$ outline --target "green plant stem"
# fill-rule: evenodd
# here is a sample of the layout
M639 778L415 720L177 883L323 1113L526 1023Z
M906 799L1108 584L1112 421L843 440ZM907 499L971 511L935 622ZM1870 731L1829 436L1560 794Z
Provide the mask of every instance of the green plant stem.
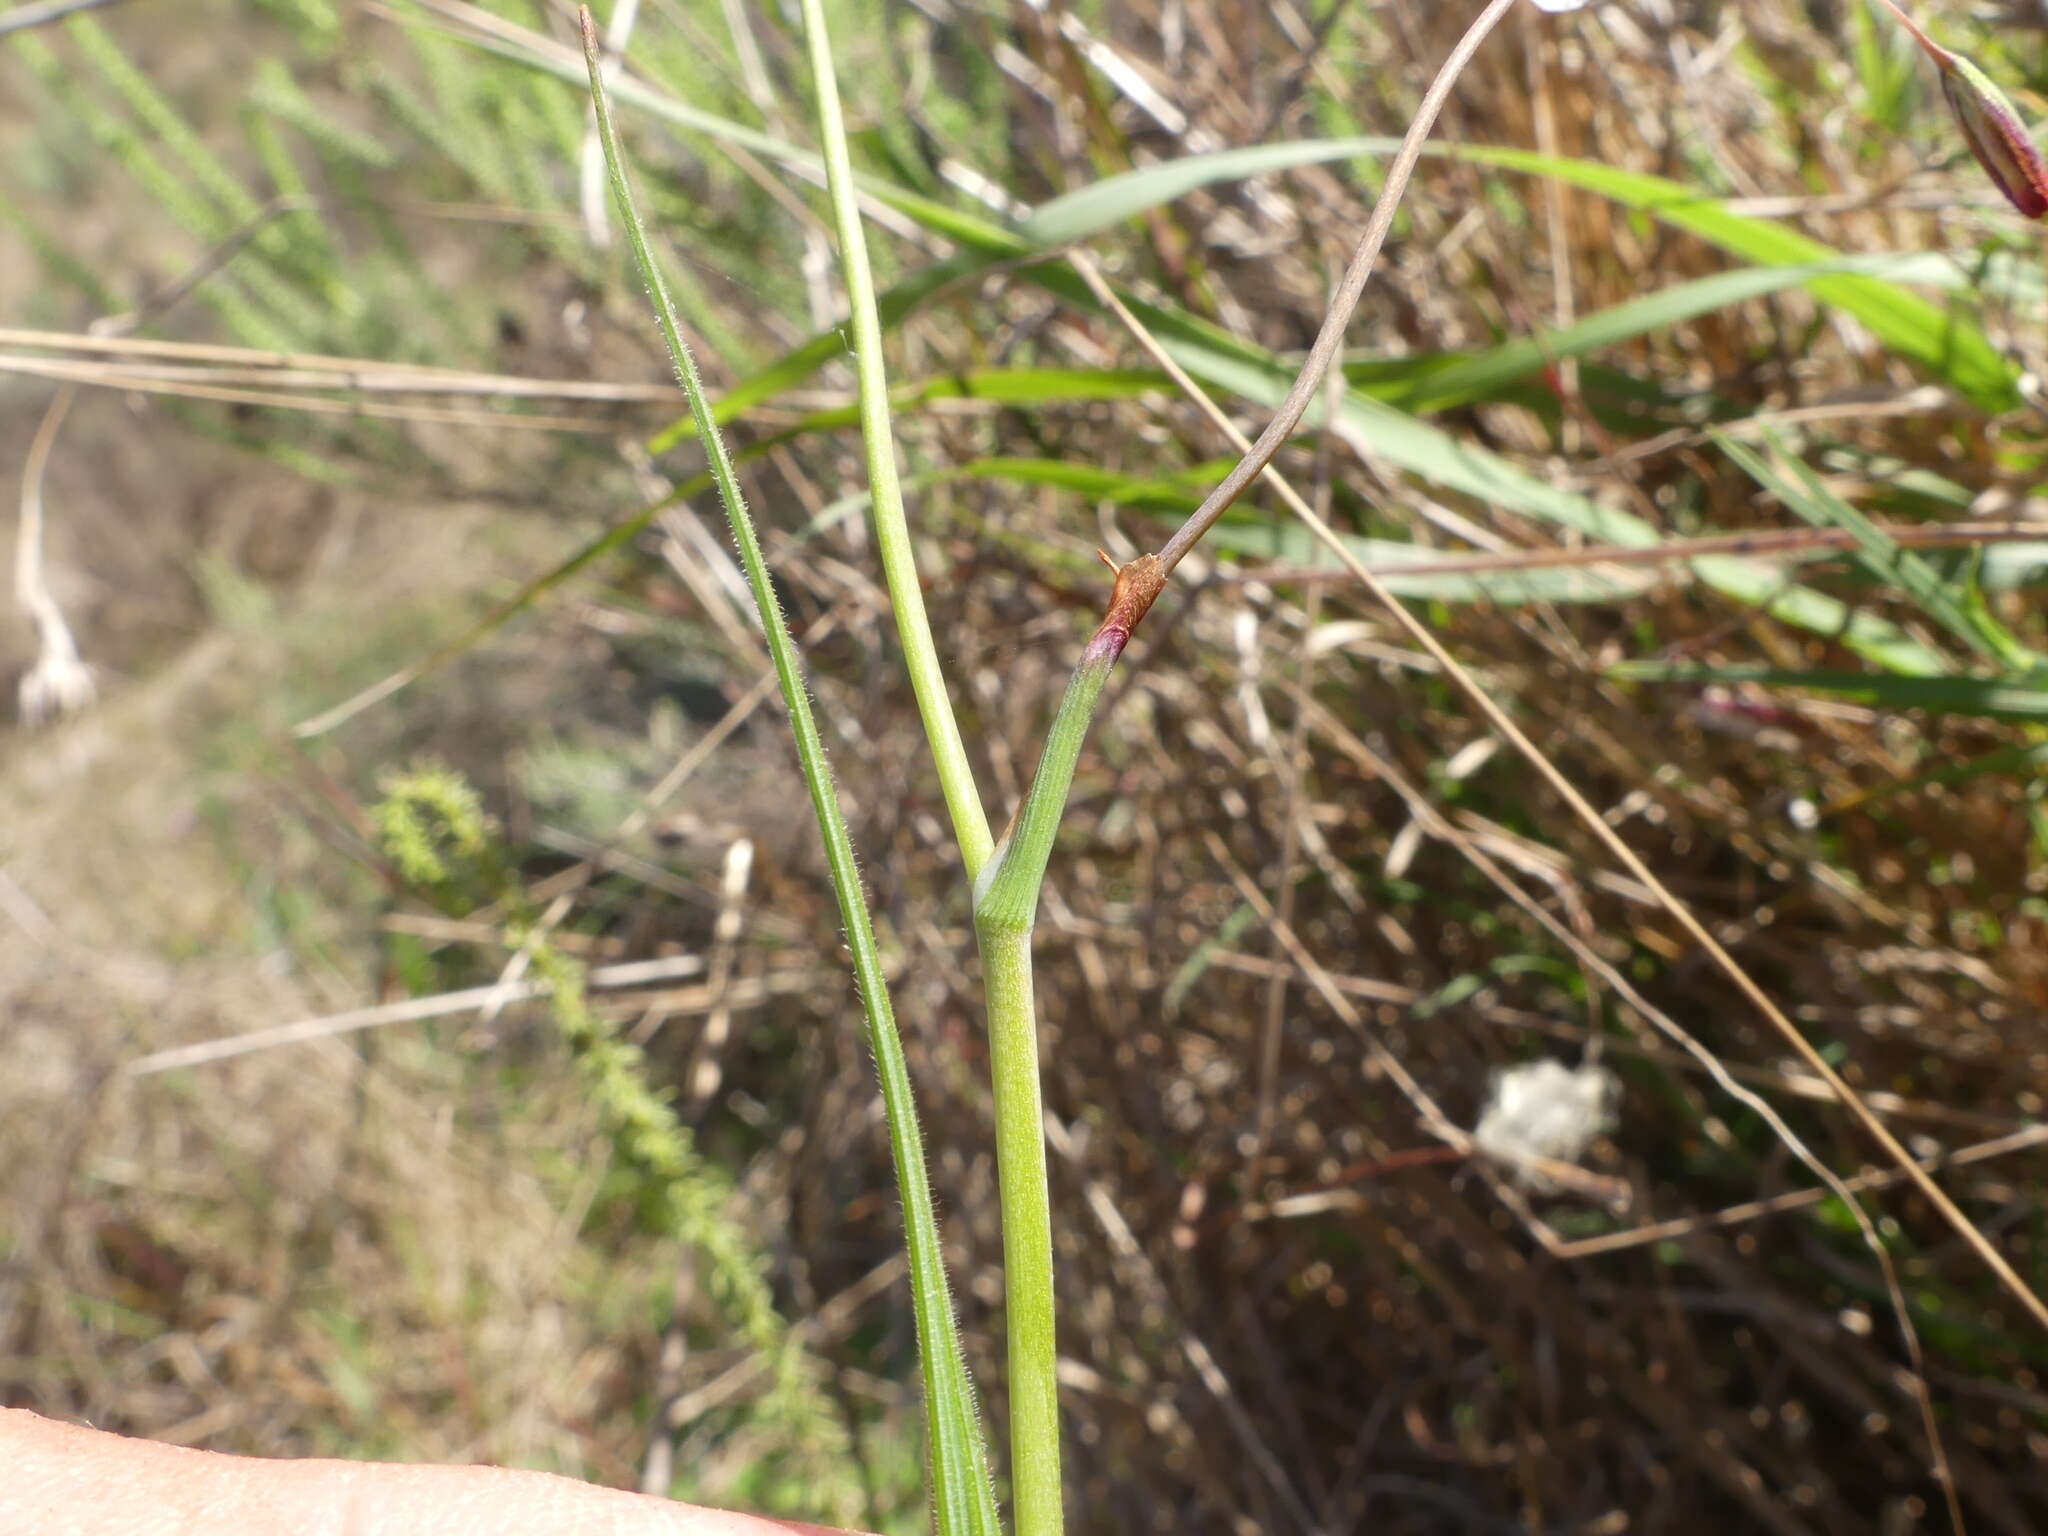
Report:
M1074 771L1093 714L1128 630L1106 644L1100 631L1069 681L1024 804L977 887L976 922L989 1031L1003 1242L1015 1532L1020 1536L1057 1536L1063 1527L1055 1294L1049 1196L1037 1043L1031 938L1038 898Z
M919 1351L924 1374L933 1500L941 1536L1000 1536L984 1447L953 1313L908 1072L853 850L813 716L799 661L727 451L629 189L604 84L593 18L585 6L581 18L595 113L611 183L631 250L649 288L662 330L699 431L756 602L825 849L882 1088L897 1186L903 1205Z
M1061 1530L1052 1261L1029 939L1044 877L1078 757L1108 675L1176 564L1259 474L1298 423L1341 342L1433 123L1465 63L1516 0L1489 0L1426 92L1308 358L1289 393L1260 439L1159 552L1120 567L1108 611L1072 675L1023 806L990 865L976 881L976 920L990 1023L1000 1184L1003 1206L1016 1517L1018 1536L1048 1536Z
M1004 1257L1015 1529L1019 1536L1054 1536L1063 1526L1053 1253L1036 1028L1031 937L1038 896L1075 765L1115 657L1094 646L1070 680L1029 793L977 905L976 921L989 1026Z
M1076 670L1067 689L1032 787L975 916L989 1029L1003 1241L1015 1529L1019 1536L1055 1536L1063 1527L1055 1297L1049 1196L1037 1043L1031 939L1037 896L1078 754L1113 661L1095 657Z
M1064 1529L1057 1373L1056 1316L1049 1198L1037 1048L1030 926L993 926L977 920L989 1032L1003 1248L1011 1447L1012 1523L1016 1536L1056 1536Z
M976 923L989 1021L1000 1195L1002 1200L1015 1526L1018 1536L1056 1536L1063 1526L1053 1262L1030 940L1042 884L1081 748L1108 678L1132 631L1164 584L1157 557L1146 556L1120 569L1108 613L1070 679L1023 805L976 889Z
M897 471L880 326L833 63L821 0L803 0L803 15L817 100L822 154L850 306L852 338L877 545L899 635L927 740L969 879L978 877L992 849L991 832L947 692L943 670L927 619Z
M977 888L976 926L998 932L1030 928L1075 766L1099 697L1123 645L1103 643L1100 630L1070 678L1024 802Z

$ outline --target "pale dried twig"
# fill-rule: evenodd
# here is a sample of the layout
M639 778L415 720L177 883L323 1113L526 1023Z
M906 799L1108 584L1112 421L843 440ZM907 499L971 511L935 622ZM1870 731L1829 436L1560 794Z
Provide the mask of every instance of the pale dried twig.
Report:
M399 1023L413 1022L486 1008L510 1000L523 1000L546 995L554 989L544 982L516 982L508 986L503 982L268 1027L240 1034L151 1053L126 1065L125 1074L136 1078L185 1067L209 1064L259 1051ZM698 956L676 956L592 968L586 982L597 989L637 986L699 974L705 962Z

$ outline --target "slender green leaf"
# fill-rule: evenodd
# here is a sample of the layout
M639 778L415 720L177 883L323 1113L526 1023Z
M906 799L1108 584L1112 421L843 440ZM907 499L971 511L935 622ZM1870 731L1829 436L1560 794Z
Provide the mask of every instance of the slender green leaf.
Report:
M2018 370L1962 309L1939 307L1891 282L1859 273L1814 276L1806 285L1815 298L1857 319L1895 352L1922 365L1988 411L2003 411L2019 407ZM1833 248L1778 223L1731 212L1715 200L1667 179L1592 162L1487 146L1453 146L1451 152L1469 161L1551 177L1583 188L1685 230L1745 260L1764 265L1817 264L1841 259Z
M1365 137L1272 143L1180 157L1109 176L1043 203L1018 225L1017 232L1034 245L1051 248L1086 239L1120 223L1207 186L1333 160L1389 157L1399 149L1399 137Z
M1409 391L1392 398L1405 409L1425 414L1489 398L1509 383L1559 359L1581 357L1739 303L1836 274L1857 273L1906 281L1944 285L1963 276L1953 259L1938 253L1886 253L1873 256L1844 256L1829 262L1779 266L1750 266L1677 284L1586 316L1574 324L1536 337L1518 338L1465 357L1447 359Z
M1333 427L1363 454L1502 510L1572 529L1596 542L1649 547L1663 536L1643 519L1549 484L1488 451L1353 390L1340 397ZM1938 673L1947 669L1943 656L1878 616L1857 611L1829 596L1790 584L1780 569L1758 561L1716 555L1691 561L1692 572L1707 585L1739 602L1759 607L1782 621L1822 634L1894 672ZM1269 407L1278 405L1293 379L1292 367L1183 312L1131 299L1125 300L1182 366L1203 382ZM1065 268L1034 266L1023 269L1046 287L1078 305L1093 308L1093 295ZM1316 425L1324 410L1319 400L1304 419L1304 431Z
M2048 684L1966 677L1909 677L1788 669L1747 665L1715 666L1644 661L1623 662L1607 669L1607 676L1620 681L1727 684L1738 683L1821 692L1892 710L1916 709L1936 713L2023 719L2048 718Z
M949 212L979 254L955 259L944 279L949 283L992 261L1023 254L1048 238L1078 239L1194 188L1293 165L1388 154L1390 139L1309 140L1192 157L1115 176L1044 206L1018 232ZM1457 441L1355 391L1342 402L1337 425L1366 451L1441 485L1612 543L1653 543L1659 534L1638 519L1541 482L1481 449ZM1684 228L1748 260L1779 266L1830 267L1846 259L1822 243L1769 221L1740 215L1673 181L1587 162L1487 146L1438 145L1429 151L1564 180ZM1982 403L1999 410L2017 402L2014 370L1966 316L1941 310L1895 283L1856 270L1808 276L1809 291L1862 321L1903 354L1922 362ZM1786 622L1827 634L1894 671L1935 673L1943 666L1937 654L1880 620L1817 593L1785 586L1780 573L1757 563L1718 557L1694 562L1695 573L1733 599L1762 605ZM1181 312L1143 304L1138 311L1191 371L1210 384L1271 405L1283 396L1292 368ZM669 120L802 166L817 164L809 154L672 102L642 86L634 101ZM775 379L742 397L757 400L798 381L840 346L835 334L816 338L774 368ZM1077 306L1093 308L1092 297L1063 265L1039 262L1018 270ZM914 218L935 216L918 201L890 199ZM902 313L930 295L897 287Z
M1022 407L1127 399L1170 388L1169 381L1157 371L1068 369L1044 367L994 367L962 370L891 388L889 398L892 409L907 410L938 401L971 399ZM716 405L720 424L728 424L746 410L801 381L800 365L794 352L727 393ZM810 413L777 435L778 442L833 427L860 424L860 408L856 405ZM665 430L650 443L651 450L662 453L695 434L695 423L686 419ZM892 317L885 298L880 310L885 327Z
M1535 568L1530 570L1459 573L1404 573L1401 566L1443 559L1445 551L1400 542L1343 535L1343 541L1395 596L1454 604L1485 602L1508 606L1532 602L1569 603L1615 602L1635 596L1655 585L1661 575L1655 568L1635 567L1602 571L1591 567ZM1218 548L1334 570L1342 567L1329 550L1296 521L1261 525L1226 519L1211 529L1204 543ZM1275 534L1283 536L1276 549Z
M884 311L1001 261L1086 238L1199 188L1309 164L1390 155L1399 142L1384 136L1294 141L1188 156L1112 176L1045 203L1012 229L873 178L861 178L860 187L933 230L970 248L944 264L945 274L921 274L884 295ZM1777 222L1731 212L1715 198L1668 179L1588 161L1499 146L1439 144L1424 152L1562 180L1695 234L1740 258L1759 265L1828 268L1856 260ZM1822 270L1801 279L1816 298L1856 318L1895 351L1921 364L1989 411L2018 406L2017 371L1968 315L1931 304L1893 281L1853 270ZM620 81L619 98L673 124L816 174L819 162L811 152L685 104L638 82ZM768 394L790 385L835 354L835 345L822 336L776 366L776 381L759 381ZM571 76L543 39L529 33L530 42L478 41L478 45L547 72ZM1937 259L1913 273L1914 280L1966 291L1970 278Z
M1063 460L995 456L978 459L960 467L960 473L974 477L1056 488L1097 500L1136 506L1152 506L1173 510L1192 510L1218 474L1226 472L1234 461L1206 461L1168 476L1148 477L1132 475L1099 466Z
M1971 759L1930 772L1874 787L1854 797L1852 805L1866 806L1932 786L1954 786L1982 776L1996 774L2022 774L2029 783L2038 776L2038 770L2048 768L2048 741L2036 740L1999 748ZM2040 735L2038 728L2030 734Z
M716 406L715 419L721 425L796 386L847 351L847 339L836 327L816 334L756 374L726 392ZM906 277L877 298L878 313L883 326L894 327L952 283L982 270L987 263L977 254L969 254L934 263ZM687 416L655 437L649 447L655 452L665 451L697 429Z
M1668 179L1594 162L1500 146L1434 145L1426 152L1567 182L1695 235L1746 261L1765 266L1829 266L1845 258L1831 247L1774 221L1731 212L1718 199ZM1849 271L1816 273L1803 280L1814 297L1858 319L1886 345L1944 378L1985 410L2003 411L2020 405L2016 370L1967 314L1943 309L1880 277ZM1391 154L1395 141L1379 138L1298 141L1187 157L1114 176L1045 204L1018 227L1028 238L1047 243L1083 238L1196 188L1299 165Z
M1161 1013L1169 1022L1177 1016L1196 986L1207 973L1219 953L1234 946L1248 929L1252 929L1258 918L1257 908L1241 902L1212 933L1202 939L1174 973L1161 997Z
M688 104L630 75L623 75L608 87L615 100L671 124L797 169L817 180L824 180L825 166L822 156L774 136ZM1028 254L1032 245L1001 225L928 198L879 177L856 176L858 189L899 210L926 228L997 257ZM459 39L468 45L581 87L582 66L572 53L538 33L497 18L492 33L462 32ZM401 15L398 19L406 25L432 26L431 22Z
M903 1205L920 1357L924 1371L934 1500L941 1536L1000 1536L982 1433L960 1345L908 1072L857 865L812 711L801 667L743 497L628 186L599 62L588 10L583 13L588 73L608 170L629 243L654 301L657 317L697 421L762 622L826 852L880 1078L898 1189Z
M1725 436L1716 435L1721 449L1784 505L1815 526L1845 529L1856 542L1860 562L1876 579L1898 589L1938 623L1980 655L2007 667L2028 668L2034 660L1982 606L1961 593L1917 555L1901 547L1859 511L1833 493L1808 466L1794 458L1778 437L1769 440L1790 478L1752 449Z

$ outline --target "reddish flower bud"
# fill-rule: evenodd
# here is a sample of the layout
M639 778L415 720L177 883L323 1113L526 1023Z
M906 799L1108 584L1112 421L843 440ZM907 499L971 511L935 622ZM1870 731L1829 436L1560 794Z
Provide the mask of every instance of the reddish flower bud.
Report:
M1973 63L1956 55L1942 74L1942 87L1978 160L2013 205L2026 217L2036 220L2048 211L2048 165L2013 105Z
M2014 207L2030 220L2048 213L2048 166L2017 110L1993 82L1973 63L1939 45L1893 0L1883 1L1932 59L1940 72L1942 89L1976 158Z

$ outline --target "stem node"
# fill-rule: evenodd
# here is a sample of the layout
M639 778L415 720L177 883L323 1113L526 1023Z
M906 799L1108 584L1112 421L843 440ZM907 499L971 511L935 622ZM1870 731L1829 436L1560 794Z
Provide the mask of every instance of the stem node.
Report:
M1105 615L1084 654L1084 660L1117 660L1133 633L1166 585L1167 569L1159 555L1145 554L1118 566L1105 552L1097 551L1115 573L1115 582Z

